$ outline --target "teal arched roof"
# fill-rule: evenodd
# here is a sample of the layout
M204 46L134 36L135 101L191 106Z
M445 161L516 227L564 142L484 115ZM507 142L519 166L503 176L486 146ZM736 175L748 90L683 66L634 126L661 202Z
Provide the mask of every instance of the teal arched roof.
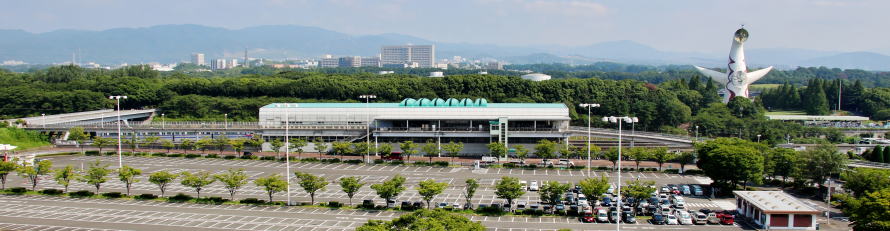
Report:
M472 99L468 98L464 98L459 100L454 98L450 98L446 99L438 98L431 99L425 98L416 99L410 98L406 98L399 103L399 106L404 107L488 107L488 101L483 98Z

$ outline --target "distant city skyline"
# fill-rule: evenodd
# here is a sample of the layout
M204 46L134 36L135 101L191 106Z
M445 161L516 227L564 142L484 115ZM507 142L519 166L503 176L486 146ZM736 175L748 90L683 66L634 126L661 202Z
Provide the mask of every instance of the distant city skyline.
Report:
M627 1L613 0L597 1L575 0L457 0L446 3L426 1L388 0L373 1L357 0L309 1L305 0L261 0L248 2L232 0L196 1L157 0L153 1L121 1L99 0L64 1L34 0L9 2L0 9L0 29L18 29L38 33L65 29L84 30L143 27L167 24L195 24L234 29L264 25L295 25L312 26L352 34L376 34L395 33L409 35L440 42L490 44L513 46L578 46L618 40L632 40L667 51L723 53L733 31L743 24L751 31L751 47L772 48L794 48L839 51L868 51L890 54L890 45L884 41L889 32L883 28L890 17L882 11L890 7L890 2L874 0L815 0L749 1Z

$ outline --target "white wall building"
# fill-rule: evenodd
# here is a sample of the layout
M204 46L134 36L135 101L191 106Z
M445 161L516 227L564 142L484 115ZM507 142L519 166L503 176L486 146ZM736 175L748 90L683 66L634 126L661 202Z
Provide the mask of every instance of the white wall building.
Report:
M193 56L192 57L191 61L193 64L201 66L206 65L205 60L205 55L202 53L195 53L191 55Z
M419 67L426 68L435 67L436 62L435 49L435 45L404 45L400 46L383 46L381 49L381 65L396 64L409 64L413 62L417 63Z

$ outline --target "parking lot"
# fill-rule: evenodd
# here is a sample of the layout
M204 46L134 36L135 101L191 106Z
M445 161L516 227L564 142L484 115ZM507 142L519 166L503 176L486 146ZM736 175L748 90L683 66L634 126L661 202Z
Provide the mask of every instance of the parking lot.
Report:
M0 210L0 223L21 224L10 219L36 225L48 223L26 222L34 217L51 217L59 222L57 228L45 227L49 229L61 229L71 225L71 231L80 228L120 228L135 229L131 225L148 229L166 226L161 230L228 229L253 230L288 230L292 227L310 228L298 230L330 230L353 229L368 219L390 219L398 215L394 212L367 212L355 210L335 210L300 207L261 207L226 205L176 204L150 201L78 199L49 197L6 197L2 200L22 202ZM464 203L464 181L470 178L477 179L481 186L474 197L473 204L504 203L503 199L496 198L493 185L501 176L512 176L528 181L556 180L565 183L575 183L586 176L586 171L545 169L534 170L512 169L483 169L372 165L305 163L291 163L292 171L301 171L323 176L332 182L344 176L359 176L367 184L379 183L397 174L405 176L408 189L398 197L399 201L422 201L414 188L419 181L430 179L451 184L443 194L436 197L433 202ZM159 194L157 187L146 180L150 173L163 170L172 172L193 171L220 172L230 168L243 168L251 179L272 174L284 174L286 164L273 161L169 158L161 157L124 157L124 163L143 170L143 174L132 188L133 194L148 193ZM472 216L471 220L480 221L493 229L536 230L560 227L576 229L606 229L610 224L584 224L574 217L556 217L506 216L496 217ZM700 184L708 182L708 178L649 172L643 173L622 173L622 181L639 178L656 181L658 185L671 184ZM58 156L49 158L57 168L69 164L78 168L98 159L114 168L117 164L117 156ZM735 209L732 200L711 200L701 197L687 197L687 208ZM333 183L316 194L316 202L337 201L346 203L348 199L337 184ZM250 183L240 190L236 199L252 197L262 199L268 198L264 191ZM383 201L366 185L355 196L353 202L358 203L365 199L372 199L380 206ZM202 190L202 195L229 197L226 190L217 182ZM125 191L124 184L112 177L102 187L102 192ZM294 183L291 187L292 200L308 203L309 196ZM168 186L167 195L178 193L194 194L194 189L181 186L178 182ZM528 192L516 202L538 203L539 199L537 192ZM641 220L638 224L622 225L628 229L648 229L656 227ZM45 176L38 188L62 188ZM95 190L91 186L78 182L71 184L71 190ZM27 182L23 178L12 177L8 186L26 186ZM617 173L594 171L592 177L607 176L614 182ZM673 229L703 229L705 226L672 226ZM277 193L274 200L285 200L285 193ZM714 228L739 228L731 226L715 226ZM118 224L106 227L97 224ZM76 227L70 224L85 224ZM202 221L186 221L194 219Z

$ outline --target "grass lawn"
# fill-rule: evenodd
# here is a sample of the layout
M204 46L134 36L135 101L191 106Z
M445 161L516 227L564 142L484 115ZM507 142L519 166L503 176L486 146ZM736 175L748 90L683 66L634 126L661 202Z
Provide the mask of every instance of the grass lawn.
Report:
M806 112L802 111L770 111L772 112L767 112L764 114L769 115L807 115Z
M46 146L50 145L47 138L43 135L37 132L16 128L0 128L0 144L10 144L14 146L17 146L16 151L20 151L38 147Z

